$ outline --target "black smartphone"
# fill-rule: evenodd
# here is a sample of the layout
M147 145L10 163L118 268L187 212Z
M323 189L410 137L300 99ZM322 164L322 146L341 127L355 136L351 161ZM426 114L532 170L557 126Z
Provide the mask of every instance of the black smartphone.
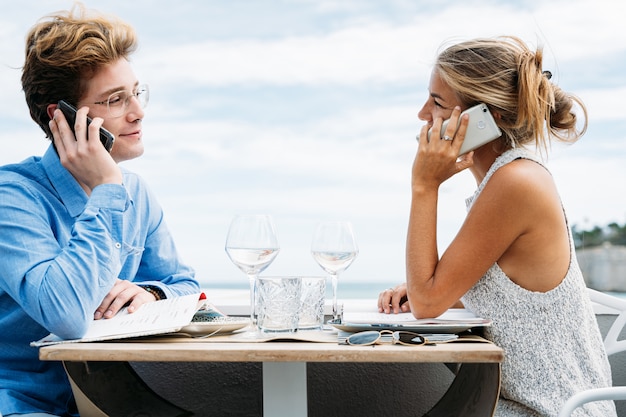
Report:
M74 133L74 127L77 109L75 107L63 100L58 101L58 107L63 113L66 118L69 125ZM110 152L112 147L115 140L114 135L103 127L101 127L99 132L101 142L107 151ZM91 123L92 119L87 116L87 126Z

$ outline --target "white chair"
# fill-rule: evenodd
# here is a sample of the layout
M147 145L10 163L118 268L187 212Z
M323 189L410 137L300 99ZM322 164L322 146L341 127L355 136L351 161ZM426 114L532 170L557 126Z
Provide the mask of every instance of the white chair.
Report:
M626 299L622 299L591 289L587 289L592 302L605 307L611 312L619 314L607 333L604 343L607 355L611 355L619 352L626 351L626 340L618 340L619 335L626 324ZM566 402L559 413L559 417L570 417L573 411L577 408L587 403L596 401L609 400L626 400L626 386L620 386L616 387L612 387L592 389L582 391L570 397Z

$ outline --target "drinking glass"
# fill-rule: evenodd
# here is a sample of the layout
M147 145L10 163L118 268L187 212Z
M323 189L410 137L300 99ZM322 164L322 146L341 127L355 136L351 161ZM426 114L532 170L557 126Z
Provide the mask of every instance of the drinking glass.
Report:
M339 317L337 305L337 287L338 275L349 267L358 254L358 250L351 223L343 221L326 221L318 224L313 237L311 248L312 255L316 262L329 274L331 278L333 302L332 306L333 310L333 321L337 320Z
M262 276L257 279L258 299L258 309L257 314L258 328L265 333L294 332L297 331L299 322L299 314L301 303L301 278L292 276L273 276L275 277Z
M279 246L272 217L268 215L238 215L232 221L229 228L225 246L226 252L232 262L248 276L250 288L250 317L253 328L256 324L256 282L258 275L270 265L279 252Z

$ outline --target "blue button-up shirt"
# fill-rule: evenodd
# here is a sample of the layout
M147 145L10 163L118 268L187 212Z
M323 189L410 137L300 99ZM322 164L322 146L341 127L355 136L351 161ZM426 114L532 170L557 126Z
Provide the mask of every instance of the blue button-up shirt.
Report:
M23 413L40 411L63 415L72 401L70 386L60 363L38 361L38 350L28 344L52 333L64 338L80 338L93 318L94 312L119 277L140 284L158 286L168 297L199 292L199 286L190 267L181 262L170 234L164 222L162 209L141 178L123 168L123 185L105 184L95 187L89 197L60 161L51 145L43 157L32 157L20 163L0 167L0 414Z

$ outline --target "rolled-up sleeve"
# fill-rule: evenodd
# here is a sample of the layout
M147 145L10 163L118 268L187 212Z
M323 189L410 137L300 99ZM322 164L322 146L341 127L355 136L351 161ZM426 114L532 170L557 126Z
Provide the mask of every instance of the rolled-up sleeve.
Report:
M199 287L193 269L182 262L164 220L161 206L140 177L123 169L124 185L106 184L95 187L89 197L60 165L57 157L48 152L41 162L33 160L31 164L17 164L15 172L10 169L0 170L0 310L16 304L41 326L63 338L77 338L82 336L93 319L94 311L119 278L141 284L158 286L168 297L199 292Z

